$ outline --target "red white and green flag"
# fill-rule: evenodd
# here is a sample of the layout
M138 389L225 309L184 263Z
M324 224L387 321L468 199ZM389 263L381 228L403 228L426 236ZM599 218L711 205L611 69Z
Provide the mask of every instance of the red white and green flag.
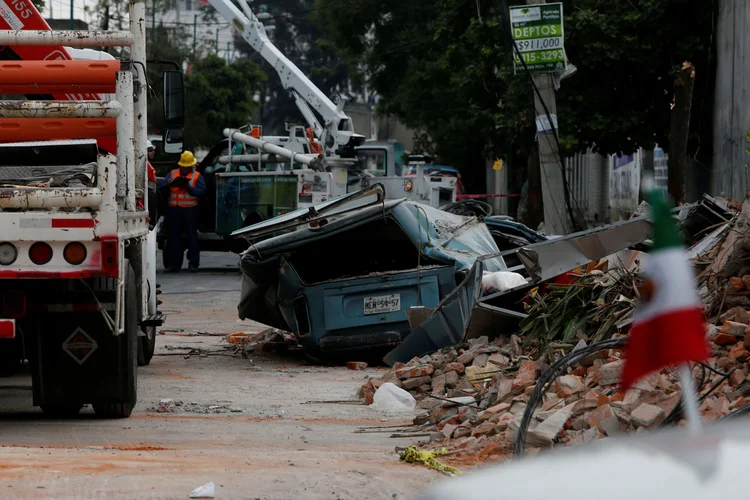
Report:
M634 313L634 321L630 331L620 389L624 391L640 378L665 367L706 360L711 354L706 336L705 321L695 284L694 273L685 253L682 239L672 215L665 193L651 189L646 193L651 209L653 228L653 247L645 263L644 273L646 280L641 288L640 305Z

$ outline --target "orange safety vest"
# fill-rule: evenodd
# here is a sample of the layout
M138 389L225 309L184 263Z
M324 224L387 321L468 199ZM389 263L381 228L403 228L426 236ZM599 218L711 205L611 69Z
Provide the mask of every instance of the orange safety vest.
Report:
M190 208L198 207L199 197L192 196L189 192L187 188L183 187L170 186L169 207ZM189 185L194 188L197 184L197 181L200 174L194 171L189 174L185 177L190 180ZM180 177L180 169L174 169L171 173L172 179Z

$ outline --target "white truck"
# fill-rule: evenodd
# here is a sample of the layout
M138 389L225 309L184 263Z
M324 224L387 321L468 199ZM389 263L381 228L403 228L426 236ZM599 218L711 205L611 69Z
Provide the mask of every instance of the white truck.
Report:
M165 319L157 310L155 274L156 244L149 215L146 140L147 99L145 3L130 2L130 29L126 31L51 31L32 4L19 0L0 0L0 58L0 95L51 96L46 100L8 100L0 102L0 364L6 372L28 360L32 376L33 402L47 414L62 417L77 414L84 404L91 404L99 417L128 418L137 400L137 365L147 363L153 354L155 330ZM165 147L175 153L182 150L184 99L181 72L168 70L164 76ZM129 47L128 60L73 60L67 48L117 47ZM99 96L113 95L115 100L99 100ZM78 57L86 57L87 51L75 51Z
M351 118L344 112L345 98L339 97L336 104L310 81L302 71L271 42L262 23L250 8L246 0L237 0L236 4L231 0L207 0L277 72L285 89L289 91L308 125L311 135L309 139L311 157L321 153L320 162L304 161L298 151L291 151L287 154L260 138L254 137L232 129L226 129L223 134L231 141L238 141L257 150L261 154L271 153L301 165L300 171L312 168L330 172L332 181L328 196L338 196L355 191L374 183L380 183L386 186L387 197L391 199L406 198L436 207L456 201L456 179L449 177L429 178L418 175L418 180L405 177L395 170L392 151L382 145L365 144L365 136L355 133ZM384 175L373 175L367 165L378 161ZM241 158L228 158L233 163L243 162ZM299 206L306 206L303 199ZM323 123L317 117L322 117Z

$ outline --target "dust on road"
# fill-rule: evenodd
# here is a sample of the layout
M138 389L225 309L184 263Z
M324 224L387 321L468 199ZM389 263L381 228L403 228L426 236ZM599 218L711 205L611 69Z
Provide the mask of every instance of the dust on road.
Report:
M393 448L410 444L410 440L389 439L389 433L353 433L358 426L394 425L405 421L379 414L366 406L330 404L303 404L312 400L355 400L364 376L380 373L377 367L355 372L341 367L317 367L295 358L261 357L251 360L225 354L222 337L196 334L259 330L261 325L237 321L236 306L240 285L239 274L225 271L233 266L224 264L196 275L161 275L163 309L170 311L164 335L158 336L157 353L150 366L139 369L139 403L129 420L98 420L87 407L76 420L49 420L31 405L31 382L28 373L0 381L0 498L187 498L191 490L211 480L216 484L216 498L308 499L411 498L440 476L424 468L400 464ZM188 348L225 355L184 355ZM166 402L171 412L156 412Z

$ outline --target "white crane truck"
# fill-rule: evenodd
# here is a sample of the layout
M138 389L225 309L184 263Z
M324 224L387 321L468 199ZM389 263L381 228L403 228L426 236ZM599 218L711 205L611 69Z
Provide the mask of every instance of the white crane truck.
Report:
M426 177L418 172L417 179L404 177L396 169L394 155L381 145L365 144L365 137L355 132L351 118L343 111L346 100L341 96L335 104L293 63L270 40L262 23L250 8L246 0L237 0L238 7L230 0L207 0L277 72L285 89L289 91L314 136L310 138L310 152L317 150L322 155L300 154L300 150L285 152L274 143L227 128L223 134L229 138L231 155L231 142L236 141L257 149L262 153L274 154L305 166L301 171L309 168L327 170L330 175L330 187L325 195L329 197L342 195L365 187L371 183L380 183L385 186L387 198L406 198L436 207L456 201L456 179L449 177ZM386 175L374 175L366 170L374 160L381 164L379 170ZM230 156L222 159L227 163L247 164L247 156L238 158ZM319 122L317 114L323 118L323 123ZM300 185L308 184L300 180ZM355 171L361 174L352 176Z
M7 372L27 359L32 374L33 403L51 416L75 416L84 404L91 404L99 417L128 418L137 400L137 364L146 364L152 355L156 328L165 318L157 311L155 275L156 245L149 214L146 140L147 99L145 3L131 1L129 31L52 31L31 3L24 0L0 0L0 95L49 96L43 100L0 100L0 365ZM164 75L165 146L173 152L181 152L184 102L181 72L168 70ZM129 47L129 59L114 60L97 57L98 52L80 49L87 47ZM70 46L78 57L101 60L72 60ZM114 95L113 101L99 97Z

